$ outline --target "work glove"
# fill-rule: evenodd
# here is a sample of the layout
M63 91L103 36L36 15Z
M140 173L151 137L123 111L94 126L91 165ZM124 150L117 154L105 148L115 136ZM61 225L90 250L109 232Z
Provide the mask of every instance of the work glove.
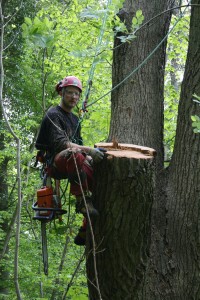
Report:
M100 150L102 149L95 148L91 148L88 153L88 155L89 155L91 156L93 161L96 163L100 162L104 157L104 153L105 151Z

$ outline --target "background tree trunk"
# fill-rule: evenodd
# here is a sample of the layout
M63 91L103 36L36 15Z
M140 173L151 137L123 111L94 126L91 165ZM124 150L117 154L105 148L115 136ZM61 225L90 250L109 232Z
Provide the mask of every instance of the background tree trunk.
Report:
M95 170L95 179L96 185L94 191L94 203L100 213L100 217L93 223L93 227L95 235L96 249L96 256L98 277L102 299L107 300L136 299L136 292L141 286L147 263L147 259L149 250L150 238L149 230L150 226L150 215L153 198L154 176L154 160L155 150L148 148L134 150L133 145L119 144L120 148L110 148L110 144L101 144L97 146L108 148L107 157L101 164L96 165ZM97 290L93 285L97 285L95 279L93 259L92 240L88 232L87 255L87 272L88 278L90 299L95 300L99 299Z
M7 175L7 168L8 160L6 159L2 159L4 160L0 162L0 211L3 217L6 212L8 208L8 196ZM2 262L1 260L0 269L0 295L2 294L6 294L8 291L8 285L6 281L7 281L8 277L8 271L6 268L6 257ZM2 235L1 233L0 244L0 254L2 250L4 243L4 236L5 236L8 229L8 223L6 217L0 221L0 232L4 234ZM0 150L4 150L2 135L0 135ZM7 248L7 252L8 254L8 250ZM0 123L2 123L1 120Z
M0 159L0 211L3 216L3 217L0 223L0 254L2 250L4 243L4 237L6 234L8 227L8 223L5 214L8 208L8 195L7 174L7 170L8 158L4 157ZM6 269L6 259L4 259L4 260L0 262L0 297L8 293L8 287L7 289L8 284L6 282L8 278L8 273ZM0 104L0 151L3 151L5 147L4 146L4 124L2 111L2 107ZM2 92L3 87L2 80L1 81L3 74L2 69L3 71L2 64L2 59L1 59L0 64L0 70L1 76L0 83L0 99L2 95L3 90ZM0 44L1 58L2 58L3 54L3 53L2 44L3 46L2 38L4 37L2 29L0 27ZM0 7L1 15L3 10L6 3L6 1L2 1L2 3L0 3ZM1 25L3 26L4 25L2 21ZM2 19L0 17L1 22ZM0 103L2 100L1 98Z
M167 251L169 258L168 268L169 283L173 288L170 294L176 299L200 299L200 289L199 272L200 266L199 253L200 229L199 225L200 213L199 207L200 191L200 135L193 133L191 115L200 115L200 106L192 100L194 94L200 95L200 37L199 33L200 15L200 7L193 7L191 13L189 44L185 72L183 81L179 107L175 145L172 159L169 170L168 194L169 198L167 208L167 228L166 235ZM200 0L191 2L196 4L200 4Z
M11 83L16 80L16 75L18 68L18 60L21 60L21 47L19 46L22 38L20 33L21 29L21 25L24 21L24 15L29 16L35 14L35 1L29 2L31 1L26 0L22 2L18 0L10 1L6 0L2 0L0 4L2 9L2 14L4 17L4 33L3 38L3 49L1 49L3 60L2 64L6 72L0 72L3 77L4 81L4 90L1 90L2 94L5 99L8 97L7 93L9 94L8 90L12 89L11 96L12 94L12 99L8 99L12 102L15 97L15 92ZM0 253L2 252L5 241L5 237L9 229L10 231L8 217L6 213L8 210L9 203L8 194L8 163L10 159L9 155L6 154L0 161L0 211L2 216L6 215L6 217L1 220L0 227ZM9 274L7 269L7 265L6 260L9 259L4 256L0 264L0 296L7 293L9 284L8 285ZM5 132L6 128L2 113L2 109L0 107L0 150L2 153L5 148ZM10 30L9 26L10 24L10 20L12 20L12 24L15 24L18 28L18 32L16 35L16 31ZM0 83L0 88L3 89L2 81ZM10 59L4 59L6 56ZM13 108L9 107L9 111ZM6 252L8 255L8 247ZM4 99L0 99L2 101ZM0 30L1 33L1 27Z

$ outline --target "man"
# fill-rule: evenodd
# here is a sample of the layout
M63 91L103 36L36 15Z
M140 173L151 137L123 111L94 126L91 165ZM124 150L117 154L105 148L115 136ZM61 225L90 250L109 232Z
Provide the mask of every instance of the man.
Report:
M96 163L100 162L105 155L97 149L86 146L83 146L80 132L81 130L78 117L71 112L76 106L79 101L82 91L82 85L80 80L74 76L67 76L56 85L56 90L61 97L60 104L48 110L42 122L39 134L36 143L36 148L40 150L46 150L49 163L51 167L49 169L49 174L51 177L60 179L64 178L68 178L70 182L70 191L76 198L76 213L82 213L86 218L88 209L88 211L91 216L99 215L97 211L93 206L92 199L89 195L89 191L92 191L93 179L93 171L91 165L91 160ZM86 208L84 202L84 197L86 200L87 209Z

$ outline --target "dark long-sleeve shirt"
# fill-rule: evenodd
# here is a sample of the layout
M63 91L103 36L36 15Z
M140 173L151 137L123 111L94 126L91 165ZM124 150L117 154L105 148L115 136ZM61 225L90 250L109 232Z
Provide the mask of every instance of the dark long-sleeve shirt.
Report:
M38 150L48 150L50 157L52 157L69 146L69 141L77 144L82 145L82 140L80 132L81 129L78 117L71 112L70 113L63 110L60 106L55 106L57 107L50 108L47 112L45 116L42 121L40 131L35 145Z

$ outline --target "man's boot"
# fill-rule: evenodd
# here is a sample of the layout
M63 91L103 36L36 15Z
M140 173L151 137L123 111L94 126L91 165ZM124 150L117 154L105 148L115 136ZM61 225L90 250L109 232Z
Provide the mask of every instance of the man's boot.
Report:
M74 242L76 245L83 246L86 244L86 227L85 229L82 225L79 229L79 230L77 234L74 239Z
M82 213L86 218L87 216L87 210L88 208L88 212L90 216L98 216L99 214L98 212L94 207L92 203L92 198L89 196L85 196L86 203L87 209L86 209L83 197L81 196L82 197L78 197L80 196L76 197L76 213Z

